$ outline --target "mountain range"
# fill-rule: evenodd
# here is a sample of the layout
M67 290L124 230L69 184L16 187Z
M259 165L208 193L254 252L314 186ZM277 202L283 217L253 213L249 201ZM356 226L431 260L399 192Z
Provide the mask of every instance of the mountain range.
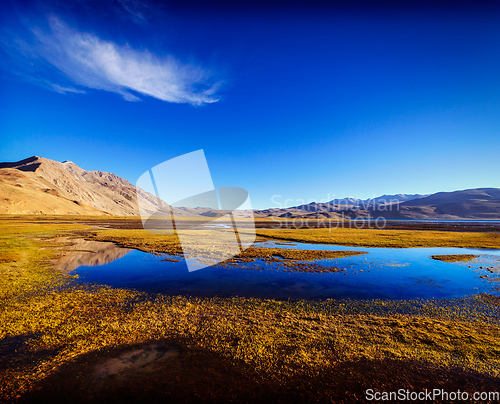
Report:
M366 208L369 206L373 206L383 204L390 204L403 202L415 199L422 198L429 195L415 194L402 194L388 195L384 194L384 195L378 197L365 199L363 200L358 198L352 197L345 198L339 199L334 199L327 204L334 205L354 206Z
M0 163L0 214L98 215L135 216L139 214L137 194L139 194L147 210L153 212L160 207L165 208L166 204L154 196L135 186L117 175L101 171L88 171L84 170L71 161L59 162L36 156L16 162L8 163ZM448 192L441 192L430 195L410 194L383 195L379 197L367 199L349 198L337 199L324 203L313 202L289 208L277 208L254 210L254 216L260 218L333 218L352 218L382 217L389 219L500 219L500 188L479 188ZM174 208L175 215L212 217L218 215L218 211L208 208Z
M372 199L362 200L355 198L347 198L326 203L310 203L288 208L278 208L255 211L255 216L261 218L270 217L312 219L317 218L347 219L384 217L386 219L439 219L446 220L469 219L500 219L500 188L478 188L449 192L441 192L430 195L421 195L417 194L411 195L400 194L394 195L385 195Z

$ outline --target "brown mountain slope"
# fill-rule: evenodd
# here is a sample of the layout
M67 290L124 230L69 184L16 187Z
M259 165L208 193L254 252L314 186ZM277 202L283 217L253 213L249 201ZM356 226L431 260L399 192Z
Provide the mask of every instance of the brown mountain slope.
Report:
M58 190L42 179L31 173L24 173L18 170L10 168L0 169L0 214L58 214L101 215L106 213L81 203L64 198Z
M399 205L396 217L420 218L424 217L434 219L445 218L456 219L454 218L473 219L500 219L500 189L496 188L479 188L448 192L440 192L423 198L405 202Z
M100 171L86 171L71 162L58 162L44 158L35 156L18 162L10 163L0 163L0 214L45 214L116 215L138 215L137 188L125 180L113 174ZM138 189L144 199L151 204L150 208L153 212L158 201L153 195Z

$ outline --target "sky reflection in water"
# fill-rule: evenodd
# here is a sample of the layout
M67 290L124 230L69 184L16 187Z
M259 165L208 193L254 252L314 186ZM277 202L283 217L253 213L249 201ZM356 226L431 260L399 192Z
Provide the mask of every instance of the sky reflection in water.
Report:
M345 268L341 273L301 273L284 271L285 267L279 264L260 261L223 267L211 267L189 273L184 260L178 262L164 261L167 255L155 255L133 250L122 257L104 264L95 266L81 266L71 273L79 275L81 280L100 283L115 287L122 287L167 294L203 296L238 296L280 299L320 299L335 298L369 299L454 298L485 292L498 294L498 274L490 273L486 268L500 265L500 251L456 248L417 248L401 249L353 247L296 243L288 245L267 242L255 244L260 246L317 250L335 250L368 251L366 255L315 261L321 265ZM433 260L428 257L438 254L484 254L479 261L461 263L449 263Z

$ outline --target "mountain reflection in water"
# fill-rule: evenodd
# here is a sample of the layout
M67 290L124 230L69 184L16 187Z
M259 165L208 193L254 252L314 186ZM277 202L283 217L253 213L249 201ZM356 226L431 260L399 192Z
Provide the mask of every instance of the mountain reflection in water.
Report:
M79 267L84 266L98 266L110 263L118 259L123 257L133 250L119 247L110 242L104 242L90 241L79 239L70 239L66 237L53 240L59 242L72 243L72 245L60 248L66 253L54 261L54 268L67 274Z

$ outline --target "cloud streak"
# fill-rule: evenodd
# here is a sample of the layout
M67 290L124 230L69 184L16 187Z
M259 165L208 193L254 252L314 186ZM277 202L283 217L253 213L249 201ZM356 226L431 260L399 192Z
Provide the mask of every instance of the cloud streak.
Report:
M85 91L76 89L72 87L64 87L57 84L49 83L50 86L53 90L62 94L70 93L85 94Z
M143 2L138 0L118 0L118 4L123 8L131 20L139 24L143 24L147 23L148 18L147 17L147 11L149 11L149 7L147 2Z
M183 64L171 56L160 58L147 51L136 50L127 45L122 46L110 41L103 40L93 34L79 32L70 28L55 16L49 19L51 33L47 33L37 29L33 31L39 43L40 56L66 75L77 84L89 88L119 93L126 101L136 101L140 99L134 92L168 102L199 105L219 101L215 94L219 86L219 82L214 82L209 71L191 64ZM72 91L64 88L62 92Z

